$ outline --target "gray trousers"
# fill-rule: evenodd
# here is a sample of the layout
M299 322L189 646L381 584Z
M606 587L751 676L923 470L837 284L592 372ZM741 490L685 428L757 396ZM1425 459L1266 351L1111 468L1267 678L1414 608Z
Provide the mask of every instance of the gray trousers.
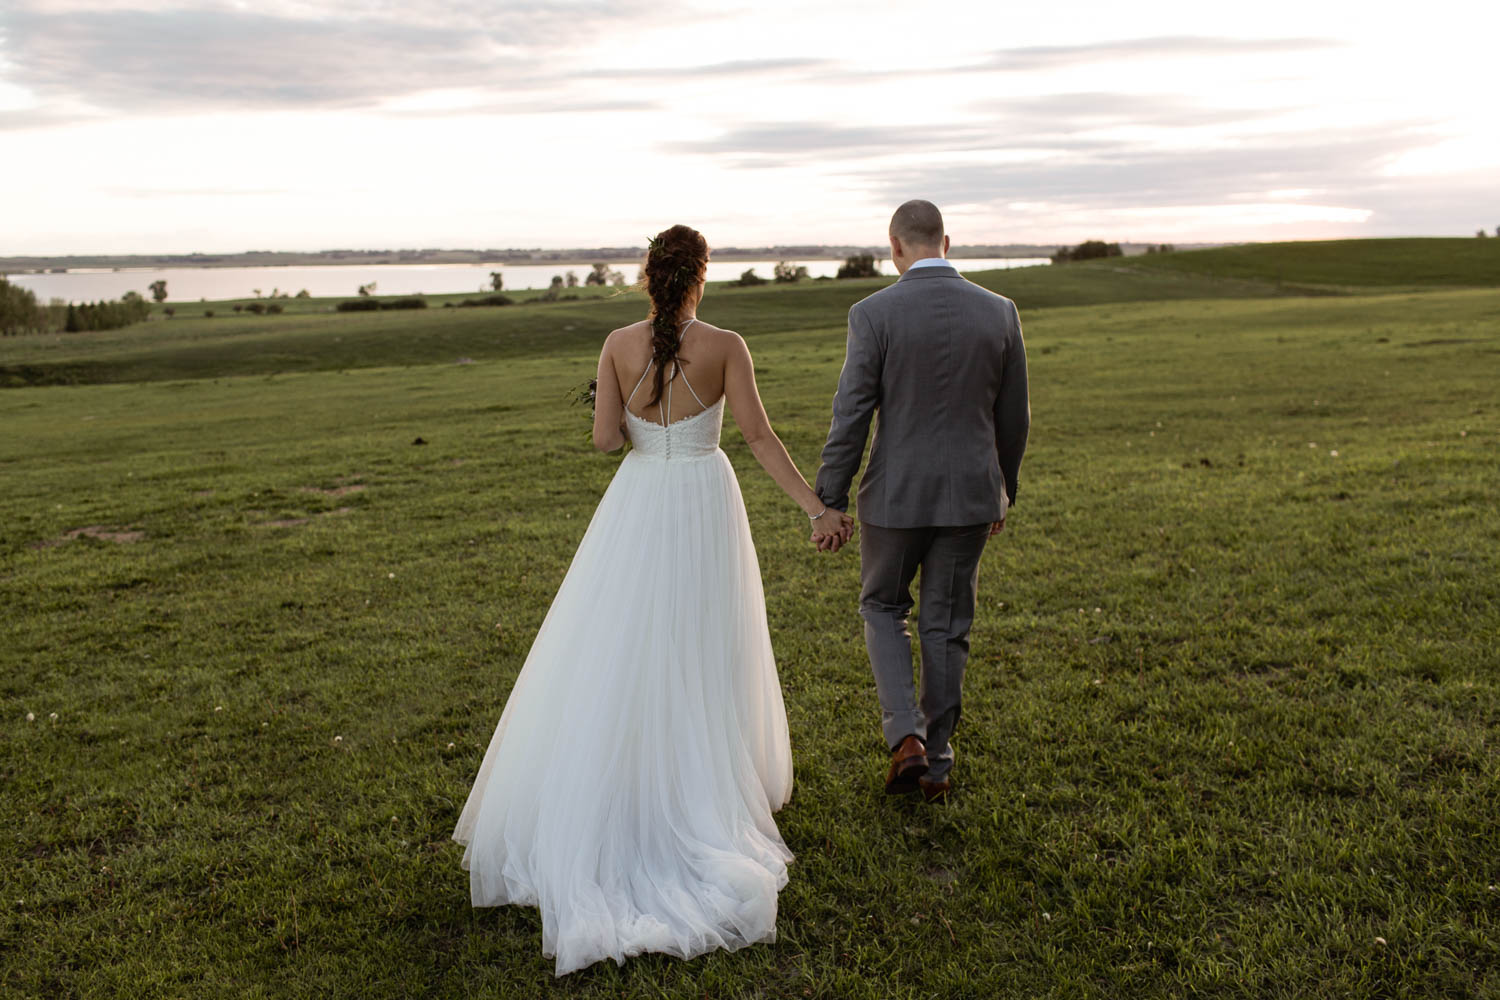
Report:
M861 581L860 613L864 621L865 637L882 711L883 734L892 751L906 736L914 734L925 741L932 780L944 778L952 767L954 756L950 741L960 716L962 682L969 649L968 634L973 622L980 560L989 535L990 523L962 527L890 528L860 523ZM920 702L914 687L913 653L907 623L912 604L911 583L921 569L918 627L921 646Z

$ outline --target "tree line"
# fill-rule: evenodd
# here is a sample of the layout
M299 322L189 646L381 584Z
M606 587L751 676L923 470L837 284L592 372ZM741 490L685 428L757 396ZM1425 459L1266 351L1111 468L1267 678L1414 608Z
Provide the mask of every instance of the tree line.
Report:
M126 293L120 300L73 304L55 300L45 305L39 303L33 291L11 283L5 276L0 275L0 335L9 336L32 333L59 332L84 332L120 328L146 319L151 307L139 293L132 291Z

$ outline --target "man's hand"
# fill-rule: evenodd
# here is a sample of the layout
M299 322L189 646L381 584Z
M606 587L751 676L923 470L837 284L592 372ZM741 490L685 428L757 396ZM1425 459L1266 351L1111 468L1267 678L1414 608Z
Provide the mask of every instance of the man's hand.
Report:
M993 537L999 534L1005 528L1005 520L1004 519L991 523L988 537Z
M811 540L818 551L836 552L851 539L854 527L854 520L846 513L829 508L823 516L813 521Z

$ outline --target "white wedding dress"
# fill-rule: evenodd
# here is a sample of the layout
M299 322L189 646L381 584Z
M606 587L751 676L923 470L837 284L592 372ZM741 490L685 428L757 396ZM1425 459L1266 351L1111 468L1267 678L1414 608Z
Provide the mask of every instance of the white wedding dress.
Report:
M543 953L554 957L557 976L602 960L658 951L683 958L775 939L777 896L792 858L771 817L791 797L792 767L785 711L770 644L760 573L743 502L731 464L719 447L724 400L669 424L670 394L659 425L626 412L632 446L603 496L510 694L456 828L474 906L535 905L542 915Z

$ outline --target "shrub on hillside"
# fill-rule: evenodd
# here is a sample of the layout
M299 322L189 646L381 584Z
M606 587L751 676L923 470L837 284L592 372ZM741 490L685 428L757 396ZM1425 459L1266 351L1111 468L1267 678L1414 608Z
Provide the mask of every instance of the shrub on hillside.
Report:
M1072 248L1061 248L1051 256L1054 263L1123 256L1123 252L1118 242L1107 243L1099 240L1090 240L1079 244Z
M846 258L845 262L838 270L837 277L841 279L848 278L862 278L879 276L879 269L873 254L857 254Z
M493 294L475 299L466 299L460 302L459 306L466 307L506 306L513 303L513 299L501 294ZM444 303L449 307L453 303Z
M336 305L336 310L340 312L378 311L381 307L380 301L367 297L358 299L341 301Z
M782 260L774 266L773 272L775 283L794 283L809 276L808 270L805 266L797 265L792 262Z
M756 275L754 269L750 268L743 272L738 280L730 283L730 285L751 287L761 285L768 283L768 279Z
M259 301L248 303L244 305L244 309L249 312L260 316L266 312L267 306Z
M407 297L379 302L382 310L397 310L424 309L428 307L427 299L419 297Z
M274 303L266 306L266 312L270 314L280 314L284 311L284 307L278 303Z
M611 285L618 287L623 286L625 281L623 273L617 270L610 269L606 263L594 263L590 272L586 275L584 281L584 285L603 287Z

